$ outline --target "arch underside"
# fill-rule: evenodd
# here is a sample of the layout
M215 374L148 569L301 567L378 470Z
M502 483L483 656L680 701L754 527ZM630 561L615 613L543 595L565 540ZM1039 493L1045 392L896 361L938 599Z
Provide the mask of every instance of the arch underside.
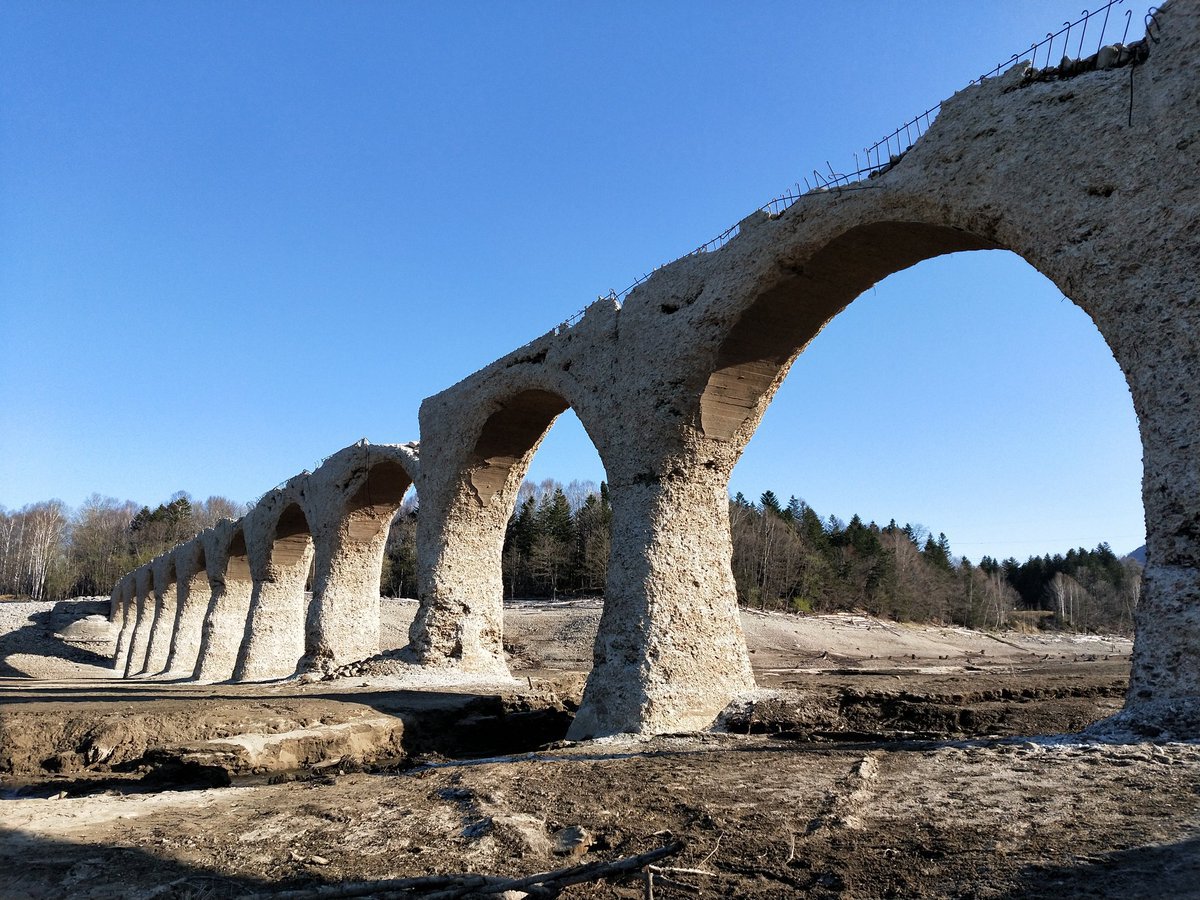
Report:
M298 503L291 503L281 514L277 522L272 547L271 563L280 569L288 569L306 559L309 549L312 545L311 531L306 516Z
M252 579L245 536L243 531L239 528L230 541L228 549L225 578L227 583L231 581L250 582Z
M994 243L964 231L948 227L904 222L881 222L848 229L802 263L792 266L790 276L759 296L739 318L719 348L715 367L700 398L701 427L706 436L730 442L762 413L763 400L798 354L838 312L876 283L894 273L931 258L955 252L999 248Z
M558 416L568 408L568 402L556 393L532 388L516 394L488 418L481 431L472 455L472 463L468 477L481 505L488 506L504 487L513 468L528 458Z
M348 537L353 541L366 541L376 536L389 525L412 482L410 475L399 463L385 458L371 465L361 483L347 501L345 509Z

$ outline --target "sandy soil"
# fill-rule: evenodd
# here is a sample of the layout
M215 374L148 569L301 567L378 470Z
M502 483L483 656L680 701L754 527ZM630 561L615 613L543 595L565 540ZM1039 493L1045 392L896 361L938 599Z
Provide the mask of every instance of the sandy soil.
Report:
M1200 897L1200 743L1154 742L1108 730L1086 737L1065 735L1120 708L1130 645L1123 639L975 633L959 629L895 625L852 616L806 618L746 612L743 620L761 690L730 708L719 731L696 736L559 744L586 672L600 607L596 601L519 604L506 617L506 640L517 682L414 689L414 673L387 656L317 684L209 686L95 680L104 670L38 632L47 622L20 624L0 637L0 659L19 674L0 681L0 769L9 764L0 805L0 897L238 897L349 879L378 879L455 872L520 875L641 852L679 838L686 844L655 884L655 897ZM232 772L232 787L181 790L161 763L167 757ZM645 884L604 882L568 887L565 897L640 897ZM385 602L384 638L401 644L413 604ZM380 750L376 757L328 737L337 729ZM288 772L266 760L272 746L298 758ZM564 833L581 835L561 854Z

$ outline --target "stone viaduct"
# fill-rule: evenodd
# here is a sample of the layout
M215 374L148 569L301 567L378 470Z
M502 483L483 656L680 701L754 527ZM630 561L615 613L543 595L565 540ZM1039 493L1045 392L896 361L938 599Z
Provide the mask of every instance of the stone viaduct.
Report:
M871 177L834 189L812 190L780 213L754 212L722 248L688 256L660 269L625 298L597 300L575 324L560 326L422 403L420 445L354 445L269 493L240 521L224 522L122 579L113 595L113 618L121 623L117 673L245 680L279 678L368 656L378 651L378 577L388 524L411 482L418 492L419 609L407 652L412 663L475 675L508 675L502 644L501 554L505 528L531 458L556 417L570 407L583 423L605 466L613 507L612 551L594 665L571 736L706 728L735 695L755 686L738 619L732 570L726 482L793 361L836 314L882 278L931 257L962 251L1008 250L1030 263L1092 317L1127 379L1141 428L1148 551L1125 720L1200 737L1200 189L1200 1L1174 0L1158 13L1154 38L1133 51L1105 47L1098 59L1041 72L1022 62L947 99L925 136ZM311 604L303 591L310 558L316 561Z

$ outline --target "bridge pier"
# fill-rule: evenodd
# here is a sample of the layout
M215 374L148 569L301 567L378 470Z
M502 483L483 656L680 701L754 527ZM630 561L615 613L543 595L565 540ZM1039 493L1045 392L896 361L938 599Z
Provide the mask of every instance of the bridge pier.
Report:
M327 671L341 665L375 656L380 650L380 590L381 570L392 520L399 509L418 465L415 445L372 445L363 441L332 456L308 478L304 504L315 550L312 600L305 628L305 653L300 667L304 670Z
M178 608L165 674L169 678L192 678L198 659L204 621L213 597L213 589L208 576L204 546L206 532L172 552L175 558Z
M134 624L130 637L128 656L125 671L126 677L142 674L145 667L149 638L155 612L155 598L153 588L151 568L147 565L136 570L133 576L133 585L135 612Z
M150 634L144 671L145 675L158 675L163 673L167 667L172 636L175 630L178 607L178 593L175 567L172 555L168 553L155 560L152 565L154 591L156 598L156 612Z
M230 680L244 636L253 588L253 582L249 566L245 535L242 523L223 522L213 529L206 552L210 565L210 577L213 583L211 600L203 622L199 652L194 676L197 681L209 683Z
M115 605L115 614L114 621L119 627L114 654L113 673L119 677L124 677L128 661L129 650L136 614L133 604L131 585L132 580L130 575L126 575L118 583L114 591Z
M421 484L421 508L417 521L419 609L410 630L409 654L415 663L436 668L449 668L471 675L502 678L511 677L503 650L503 591L501 557L506 526L515 491L482 508L473 493L459 484L448 501L427 480Z
M1152 322L1150 334L1142 333L1120 349L1137 361L1135 366L1125 365L1138 414L1144 454L1143 497L1147 529L1147 560L1136 614L1136 630L1131 672L1124 710L1115 720L1152 735L1164 730L1178 737L1200 735L1200 389L1200 331L1180 313ZM1169 285L1179 296L1155 298L1174 310L1198 309L1193 286L1200 285L1200 271L1182 272L1181 261L1200 269L1200 258L1173 253L1156 265L1146 258L1140 273L1148 284Z
M305 652L305 624L307 613L305 586L314 552L313 542L305 515L297 503L274 497L273 502L260 501L260 507L247 517L250 535L248 545L253 581L253 589L244 639L233 675L235 681L255 681L285 678L295 673Z
M355 539L346 534L325 532L315 535L315 564L312 605L307 620L303 669L325 671L345 663L369 658L379 652L380 576L388 529L385 521L379 524L379 531L366 538Z
M728 475L677 457L633 476L613 473L609 488L613 510L612 545L604 607L596 641L593 666L580 707L568 736L575 740L624 732L653 733L706 729L737 694L756 687L739 619L730 556Z

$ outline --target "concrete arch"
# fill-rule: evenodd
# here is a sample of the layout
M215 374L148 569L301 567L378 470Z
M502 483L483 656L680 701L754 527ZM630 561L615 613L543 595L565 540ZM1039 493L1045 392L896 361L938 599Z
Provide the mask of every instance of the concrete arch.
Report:
M152 564L155 605L155 614L148 643L145 675L161 675L167 667L172 636L175 632L178 609L178 594L175 559L171 551L156 558Z
M194 675L200 648L204 620L213 598L213 588L207 571L205 547L207 529L195 538L176 547L172 552L176 568L177 600L178 610L171 639L165 674L169 678L190 678Z
M811 192L780 214L753 213L728 244L660 268L620 305L607 299L421 404L422 464L413 446L356 445L334 455L310 477L297 501L312 531L317 575L307 626L305 665L324 669L378 650L378 579L387 523L411 480L420 490L419 556L421 608L410 635L414 659L471 672L506 675L496 611L501 595L499 556L511 498L545 429L567 405L576 410L605 464L613 507L613 544L595 660L572 737L706 727L737 693L754 686L737 617L730 561L727 482L739 455L792 361L832 316L877 279L935 254L989 248L1008 248L1048 277L1094 319L1127 379L1142 433L1148 552L1125 719L1139 727L1200 735L1200 354L1200 241L1197 231L1200 185L1194 175L1200 128L1194 97L1200 92L1200 4L1172 2L1156 13L1155 39L1133 67L1031 75L1025 63L946 100L928 133L884 170L844 188ZM206 537L205 550L213 591L204 637L244 634L252 583L245 542L231 554L231 522ZM127 617L128 671L141 670L146 645L145 572L138 571ZM1129 108L1132 81L1137 83L1137 108Z
M128 663L129 647L136 622L136 610L134 605L131 574L127 574L118 581L113 594L116 611L114 622L119 626L118 635L114 651L114 662L113 671L118 677L123 677Z
M252 594L253 584L243 518L236 521L223 521L205 534L205 554L209 579L213 587L211 599L203 621L200 646L194 676L197 681L209 683L231 679L242 642Z
M834 317L862 293L891 274L936 256L962 251L996 249L995 243L952 227L895 221L881 221L852 225L801 263L789 259L790 276L758 294L729 327L716 351L714 364L699 397L700 430L705 436L743 446L756 427L771 397L800 353Z
M379 653L379 590L383 557L391 520L420 471L417 445L374 445L362 441L331 456L308 477L298 502L306 517L314 545L313 595L305 627L305 651L301 669L322 671Z
M305 651L305 625L308 609L305 587L314 552L312 531L301 501L307 479L303 476L293 480L283 489L271 492L248 514L246 528L253 583L253 592L243 640L233 678L239 681L265 680L290 676L296 672Z
M665 297L642 289L623 309L607 298L593 303L577 324L556 329L421 404L423 462L418 540L421 571L420 609L410 633L410 649L416 661L481 674L507 676L501 641L502 586L500 561L505 527L528 463L554 416L570 405L593 441L605 466L613 512L613 539L602 618L584 704L577 717L572 736L706 727L737 693L754 687L736 604L727 543L693 542L662 526L674 518L686 520L694 508L721 510L724 489L716 478L698 487L678 480L687 386L700 376L686 369L704 357L690 326L659 311L688 305L672 287ZM665 283L661 273L648 283L655 287Z
M852 189L810 195L777 217L758 212L741 223L739 236L717 253L687 258L660 271L631 295L621 313L623 336L635 326L660 347L674 336L681 351L656 357L666 373L639 372L657 409L679 411L673 418L644 408L638 419L669 452L647 465L641 480L658 485L640 505L660 508L645 524L654 542L716 550L729 546L725 485L733 465L794 358L837 312L880 278L929 257L964 250L1002 248L1014 251L1050 279L1094 319L1127 379L1139 419L1146 463L1144 484L1149 554L1128 708L1152 719L1186 704L1195 723L1200 692L1200 471L1194 436L1200 432L1200 394L1194 390L1200 349L1200 314L1195 303L1198 254L1179 254L1180 246L1196 247L1194 217L1178 211L1182 197L1196 197L1196 185L1178 149L1196 142L1198 121L1178 114L1195 76L1186 63L1200 43L1200 15L1193 6L1184 19L1164 18L1163 40L1139 71L1148 91L1143 119L1131 128L1105 128L1127 110L1127 72L1095 71L1061 82L1025 82L1021 66L1005 77L967 89L945 104L932 128L889 172ZM621 727L622 696L640 689L608 655L609 678L591 678L575 728L577 737ZM685 558L660 567L650 555L632 552L623 567L649 566L661 616L685 602L671 582L687 571ZM629 552L631 541L614 526L614 556ZM721 607L721 586L708 584L708 606ZM635 718L640 727L658 727L645 707ZM618 403L628 413L639 401L623 394ZM731 679L713 681L718 696Z
M417 521L419 610L410 629L409 653L416 662L484 676L510 677L503 650L503 589L501 559L506 528L530 462L558 415L572 407L591 436L593 416L571 375L572 359L551 360L531 344L528 355L480 379L469 379L421 405L422 445L426 453L420 485L421 511Z
M519 469L518 486L533 454L559 415L569 407L567 401L556 392L535 388L521 390L507 400L484 421L469 456L471 462L467 474L467 480L479 504L485 508L495 502L513 478L514 469Z
M135 619L130 641L125 676L129 677L144 674L149 639L154 617L156 600L153 588L153 571L150 563L136 570L132 575Z

